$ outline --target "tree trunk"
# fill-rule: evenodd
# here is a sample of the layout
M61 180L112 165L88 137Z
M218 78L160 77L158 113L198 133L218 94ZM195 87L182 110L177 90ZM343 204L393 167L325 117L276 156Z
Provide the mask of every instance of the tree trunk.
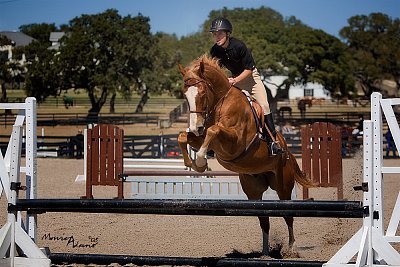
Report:
M109 112L113 114L114 112L115 114L115 105L116 93L114 92L110 100L110 107Z
M6 90L5 83L2 82L0 85L1 87L1 95L0 102L4 103L8 102L7 99L7 94Z
M149 98L148 94L148 90L146 89L145 89L142 94L142 96L140 102L138 104L135 112L138 113L142 112L143 110L144 105L146 104Z
M107 89L103 88L102 91L101 96L100 96L97 101L95 94L94 93L95 89L93 88L92 90L88 90L88 95L92 106L88 113L87 119L88 117L88 122L93 123L99 123L98 119L101 109L105 103L107 98Z

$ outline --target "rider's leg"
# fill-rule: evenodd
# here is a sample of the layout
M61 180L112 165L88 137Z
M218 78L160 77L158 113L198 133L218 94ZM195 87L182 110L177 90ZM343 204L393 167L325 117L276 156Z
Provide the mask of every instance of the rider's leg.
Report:
M268 144L273 155L281 154L284 152L278 141L276 139L276 135L277 133L275 127L273 118L272 113L268 113L270 114L264 115L265 125L265 127L267 127L269 131L269 133L263 133L267 135L267 140L269 140ZM268 138L268 135L269 136L271 137Z
M263 125L263 134L262 138L268 142L268 147L270 148L271 154L275 155L283 152L279 145L275 140L276 132L271 111L267 99L268 98L265 87L261 79L257 69L254 69L252 75L245 79L234 85L247 91L255 98L262 108L264 113L265 119L265 125ZM269 135L267 128L268 128L271 133ZM279 147L280 149L276 148Z

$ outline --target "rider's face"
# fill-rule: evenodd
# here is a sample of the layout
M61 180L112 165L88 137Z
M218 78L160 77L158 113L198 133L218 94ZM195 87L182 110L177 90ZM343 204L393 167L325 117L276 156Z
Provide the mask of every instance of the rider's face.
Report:
M212 33L215 43L219 46L223 46L226 42L228 37L228 33L224 31L216 31L218 32L214 32Z

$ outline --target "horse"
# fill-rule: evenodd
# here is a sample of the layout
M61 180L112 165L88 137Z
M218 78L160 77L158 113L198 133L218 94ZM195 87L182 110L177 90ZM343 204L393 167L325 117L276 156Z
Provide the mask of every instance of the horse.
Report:
M68 107L73 106L74 102L73 104L73 98L69 96L64 95L63 97L63 101L65 108L69 109L68 108Z
M185 68L178 64L184 83L182 92L188 102L189 110L189 128L184 132L180 132L178 136L178 143L183 155L185 166L189 167L198 172L204 172L207 168L207 162L206 153L210 150L214 151L217 161L228 170L238 173L242 189L249 200L261 200L263 193L270 187L277 192L279 199L284 200L290 200L295 181L305 187L315 187L314 183L307 178L305 174L301 171L293 154L289 152L283 134L277 133L277 139L286 152L279 155L271 155L266 142L260 139L259 132L260 122L257 117L262 120L263 115L261 107L253 99L249 105L248 97L238 88L229 83L226 75L216 60L206 55L202 55ZM262 230L262 255L269 255L269 243L268 239L270 226L269 217L258 217L260 226ZM295 241L293 226L293 217L284 217L289 233L289 247L293 252ZM191 146L196 151L196 159L192 160L189 154L187 145ZM261 116L255 116L251 106L256 106L255 110L261 112Z

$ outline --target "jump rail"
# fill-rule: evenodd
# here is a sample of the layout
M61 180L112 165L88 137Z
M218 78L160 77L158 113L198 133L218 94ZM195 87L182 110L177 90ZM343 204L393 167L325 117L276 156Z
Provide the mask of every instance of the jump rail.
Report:
M267 200L258 201L240 200L176 200L168 199L164 200L136 199L128 199L124 200L114 199L41 199L29 200L19 199L15 205L9 204L9 212L24 211L31 213L60 212L99 213L118 213L141 214L200 215L223 216L269 216L280 217L284 216L305 217L358 218L362 218L365 211L360 201L311 201L289 200L285 201Z
M58 264L66 263L95 264L101 265L120 264L120 265L133 264L141 266L146 265L154 266L163 265L180 266L184 265L195 266L230 266L235 267L258 266L283 267L281 266L302 267L321 267L324 262L316 261L302 261L280 260L258 260L252 259L230 258L206 257L202 258L182 257L143 256L110 255L98 254L78 254L56 253L52 253L49 257L53 263Z

